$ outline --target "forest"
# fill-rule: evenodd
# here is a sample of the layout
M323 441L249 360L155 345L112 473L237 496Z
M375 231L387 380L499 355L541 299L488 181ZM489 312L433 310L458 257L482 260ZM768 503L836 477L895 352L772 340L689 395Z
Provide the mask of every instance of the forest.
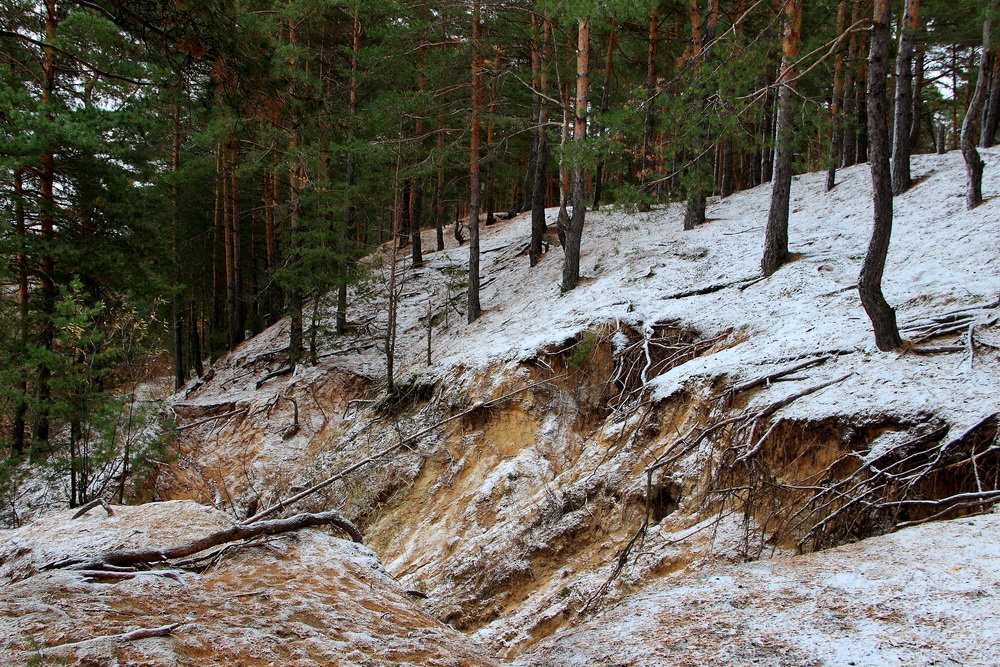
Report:
M766 228L744 239L766 278L788 261L789 188L795 174L826 169L828 190L837 187L839 169L870 161L875 213L858 287L881 351L904 346L893 310L880 289L892 227L892 198L911 187L910 155L962 149L968 180L954 185L972 208L982 202L980 147L993 146L1000 120L999 0L369 0L1 0L0 9L0 440L6 462L1 478L23 461L50 461L71 478L70 505L83 504L142 472L143 460L162 454L165 436L138 441L122 435L127 390L153 374L172 375L176 389L209 372L211 362L285 317L291 323L285 370L316 363L323 341L351 327L351 287L374 271L368 257L380 249L396 263L417 267L450 236L469 248L463 312L470 323L491 305L480 298L480 228L531 211L531 235L524 239L524 261L534 266L546 252L562 255L561 290L577 287L587 211L604 206L651 212L671 202L685 203L684 229L704 224L707 199L770 183L772 195ZM391 317L384 341L390 394L395 343ZM545 208L559 207L556 229L546 228ZM435 247L422 247L420 231L434 229ZM393 294L395 270L381 288Z

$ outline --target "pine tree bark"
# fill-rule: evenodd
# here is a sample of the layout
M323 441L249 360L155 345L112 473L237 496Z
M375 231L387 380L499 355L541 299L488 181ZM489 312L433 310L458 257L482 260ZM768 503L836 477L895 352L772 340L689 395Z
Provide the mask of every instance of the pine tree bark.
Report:
M654 169L654 150L655 120L657 92L657 78L658 50L660 38L659 31L660 19L658 9L654 6L650 11L647 35L647 56L646 63L644 114L640 169L640 180L644 197L652 194L648 192ZM640 202L640 210L646 211L650 209L648 202L643 198Z
M925 67L926 47L923 43L919 43L916 48L914 67L913 100L913 107L910 130L910 144L911 154L920 150L921 146L921 128L923 117L923 90L925 79Z
M179 241L181 233L180 227L181 221L179 207L180 192L176 180L180 170L181 150L180 105L175 103L172 115L173 126L171 152L171 169L175 178L171 193L173 209L173 216L171 233L173 278L177 291L181 282ZM172 296L171 305L173 344L174 390L179 390L186 383L186 371L184 361L184 330L183 313L180 303L184 296L179 291Z
M294 131L290 142L289 179L289 261L292 266L298 266L300 262L301 224L300 220L301 210L302 171L299 162L297 137ZM303 302L301 288L298 284L293 284L287 291L287 306L290 326L289 333L289 361L293 367L303 358L303 318L302 310Z
M436 244L436 250L441 251L445 249L444 234L445 217L444 204L445 169L443 165L438 167L437 171L432 205L434 220ZM437 140L437 146L439 155L443 155L444 143L445 137L443 120L439 121Z
M358 112L359 90L359 60L362 36L362 25L360 15L360 3L355 1L352 16L350 68L348 98L348 111L349 125L347 137L349 142L353 142ZM354 147L350 145L345 160L345 187L347 198L343 213L343 235L350 241L360 240L361 234L356 229L355 189L357 181L357 168ZM347 329L348 287L348 279L346 275L338 276L335 322L335 332L342 335ZM345 274L354 263L349 260L341 270Z
M869 159L872 177L874 220L873 232L859 277L859 295L865 310L872 322L878 350L887 351L898 348L902 344L897 325L895 311L885 300L881 286L891 235L893 216L893 199L889 157L890 153L887 102L887 89L889 38L889 0L875 0L874 5L868 64L867 120L868 124Z
M773 183L769 215L767 223L761 268L765 277L772 275L789 258L788 243L788 224L792 170L794 127L794 93L798 76L795 64L801 45L802 0L789 0L785 5L785 29L783 41L783 59L781 72L778 77L779 89Z
M989 74L992 70L994 53L992 46L993 17L1000 7L1000 0L991 0L983 24L982 50L975 89L970 100L967 112L962 124L961 139L961 148L966 167L967 177L966 203L969 209L974 208L983 202L982 189L982 179L984 163L976 147L976 123L980 116L987 91Z
M24 200L23 169L17 168L14 174L14 219L18 248L14 256L14 270L17 281L17 303L18 309L16 354L22 356L26 354L28 347L29 291L27 255L25 251L27 240L27 231ZM16 402L12 418L11 433L11 448L15 457L22 456L25 448L26 430L26 419L28 404L28 387L27 378L23 370L19 370L16 385Z
M706 221L706 199L713 173L711 154L712 145L708 135L708 129L706 120L698 120L699 131L695 149L697 153L693 158L691 170L692 174L688 189L683 229L690 230ZM708 9L705 22L705 31L702 35L697 0L689 0L689 17L691 22L693 58L700 60L703 66L711 61L710 55L715 37L719 6L718 0L708 0ZM705 92L699 98L697 111L699 116L706 112Z
M481 194L480 171L482 134L481 118L484 96L484 62L482 54L482 29L480 21L480 4L478 0L473 0L472 9L472 36L471 93L470 184L469 229L469 267L467 301L467 319L470 324L478 319L482 311L480 300L480 202Z
M1000 122L1000 62L997 57L1000 52L1000 45L993 48L993 65L990 80L990 87L985 106L980 134L980 146L986 148L993 147Z
M548 144L546 131L549 115L548 106L542 96L548 93L548 64L550 57L551 24L548 19L542 18L540 45L536 42L532 51L533 65L536 72L536 87L538 92L535 96L536 112L536 127L534 132L533 169L531 204L531 236L529 248L529 261L531 266L538 265L543 251L543 238L547 228L545 213L547 181Z
M40 342L44 351L51 353L55 338L55 325L53 320L57 295L54 279L55 264L49 246L54 240L56 205L54 192L55 180L55 148L49 145L40 159L39 181L41 237L43 248L40 264L39 282L41 331ZM50 382L52 373L48 361L42 360L38 365L35 385L36 405L33 431L32 460L38 460L48 445L50 432L51 396ZM52 109L56 78L56 50L51 46L45 46L43 50L42 71L42 107L47 118L51 122L55 116ZM47 45L55 41L57 24L55 0L45 0L45 32Z
M565 233L564 258L561 291L565 293L575 288L579 282L581 245L585 218L584 189L584 170L582 162L582 150L586 135L587 111L588 107L590 39L590 17L578 20L576 71L576 97L573 139L576 149L576 158L572 172L572 214Z
M826 191L832 190L836 184L836 173L842 151L843 131L842 108L844 100L845 79L845 47L838 47L835 57L833 90L831 102L831 135L826 184ZM837 16L837 34L841 36L846 29L847 0L840 0Z
M611 81L616 43L616 24L613 17L610 24L603 76L603 80L599 108L599 112L602 117L608 112L610 99ZM593 183L593 209L599 208L603 191L603 184L605 164L603 154L596 166Z
M422 249L421 227L423 214L423 190L420 178L415 178L410 181L409 213L411 236L411 267L416 268L420 267L424 264Z
M895 94L892 155L892 195L897 196L909 189L911 182L910 162L911 148L910 141L913 118L913 59L914 45L919 25L920 0L906 0L904 10L897 53L895 76Z

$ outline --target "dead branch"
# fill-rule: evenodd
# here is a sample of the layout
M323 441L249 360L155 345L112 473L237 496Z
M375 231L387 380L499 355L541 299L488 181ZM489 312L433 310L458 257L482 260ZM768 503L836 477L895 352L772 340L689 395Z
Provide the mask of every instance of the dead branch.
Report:
M944 354L964 351L966 348L962 346L931 346L927 347L911 347L908 351L914 354L923 355L927 355Z
M272 535L309 527L332 525L338 527L356 542L362 542L362 534L352 523L334 510L315 514L304 513L288 518L239 524L187 543L167 548L151 548L125 549L109 551L92 558L74 557L46 565L41 569L105 570L107 566L128 567L142 567L192 555L218 545L239 540L249 539L263 535Z
M295 368L295 364L293 364L268 373L256 382L255 389L260 389L267 381L276 377L287 375L293 372Z
M746 283L754 284L760 280L759 276L751 276L751 277L723 283L719 283L692 289L665 296L661 298L671 300L675 299L686 298L692 296L709 294L718 291Z
M189 429L215 420L227 418L238 414L245 413L247 409L246 408L243 408L235 410L222 414L206 418L193 423L177 427L177 431Z
M766 407L755 414L754 418L761 419L770 415L800 398L816 392L820 390L843 381L852 376L854 372L850 372L832 380L805 389L770 404Z
M181 571L177 570L143 570L126 572L115 570L82 570L78 572L89 582L115 582L132 579L142 576L156 576L170 578L180 582L180 577Z
M102 641L121 642L125 642L148 638L163 637L171 635L183 623L173 623L168 625L155 628L149 628L139 629L124 633L118 634L95 637L80 641L48 647L41 650L42 654L66 649L79 647L94 642Z
M813 358L798 364L753 379L731 387L716 396L730 395L732 396L769 383L775 380L812 366L823 364L833 356L825 353L825 355Z
M470 414L476 411L494 406L518 394L565 376L565 374L532 383L495 399L483 402L478 402L466 410L439 421L360 461L298 493L267 508L247 520L249 522L258 521L280 511L317 492L372 462L382 458L412 443L441 426Z
M80 509L70 518L77 519L87 514L90 510L100 506L106 511L108 516L113 516L114 512L112 508L104 498L97 498L78 508Z
M847 286L818 295L819 298L829 297L845 292L854 290L858 287L856 283Z

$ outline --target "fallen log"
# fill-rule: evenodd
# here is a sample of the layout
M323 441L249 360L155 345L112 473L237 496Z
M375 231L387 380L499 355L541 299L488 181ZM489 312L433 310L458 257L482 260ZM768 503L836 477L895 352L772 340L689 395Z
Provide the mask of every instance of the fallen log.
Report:
M166 548L145 548L112 550L91 558L74 557L46 565L42 569L69 569L91 571L110 569L121 572L120 567L131 567L140 568L195 554L221 544L266 535L272 535L316 526L333 525L349 535L353 541L361 543L362 534L352 523L334 510L315 514L303 513L288 518L239 524L187 543Z

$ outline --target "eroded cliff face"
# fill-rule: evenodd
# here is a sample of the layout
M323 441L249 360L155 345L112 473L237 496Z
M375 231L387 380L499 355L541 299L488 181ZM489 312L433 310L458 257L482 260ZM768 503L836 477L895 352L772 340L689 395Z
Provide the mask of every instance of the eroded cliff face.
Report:
M845 170L837 190L825 193L822 174L805 175L794 184L791 226L797 258L768 280L757 280L757 251L748 234L766 217L767 188L741 193L711 205L711 224L682 233L679 207L637 215L611 211L588 213L581 287L560 296L558 250L530 270L521 252L529 220L525 215L483 230L484 317L468 326L461 312L462 247L428 254L424 268L399 270L397 393L386 396L383 348L388 305L376 281L354 295L349 334L323 339L318 362L282 374L287 333L281 323L232 352L170 402L179 425L175 461L161 468L154 492L160 499L193 499L242 519L332 476L337 480L296 504L292 510L339 510L363 529L366 544L396 582L359 603L388 610L386 633L396 638L415 617L434 629L440 659L474 660L449 643L459 630L477 649L502 661L522 656L528 664L725 661L728 654L676 647L651 662L615 650L644 608L631 603L647 595L666 600L674 590L759 559L787 558L931 520L984 511L1000 486L998 308L1000 253L976 240L976 235L1000 235L1000 198L969 213L949 195L961 160L954 155L917 158L918 186L900 200L885 287L911 340L935 346L934 354L877 353L853 286L867 237L857 230L869 212L865 166ZM728 603L720 588L690 629L720 642L737 619L718 612ZM642 621L644 642L654 642L679 596ZM737 655L792 663L817 657L791 648L784 654L750 650ZM403 648L396 658L371 653L366 659L422 663L426 658ZM288 601L326 583L311 581L288 590ZM257 549L253 568L266 568L271 552ZM319 659L326 637L307 633ZM296 557L277 575L293 581ZM605 635L593 629L603 622L619 624ZM587 650L587 642L611 642L600 651Z

